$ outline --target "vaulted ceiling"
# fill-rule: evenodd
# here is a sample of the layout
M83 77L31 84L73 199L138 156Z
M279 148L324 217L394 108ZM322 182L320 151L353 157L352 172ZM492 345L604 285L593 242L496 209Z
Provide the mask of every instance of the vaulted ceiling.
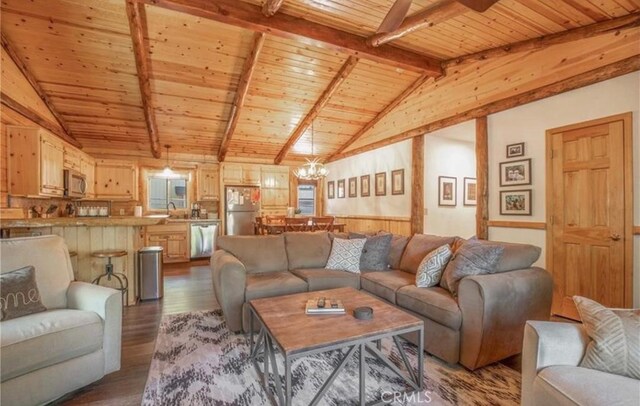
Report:
M279 161L300 160L313 154L324 159L334 159L427 132L437 128L640 68L640 0L500 0L481 14L461 6L452 0L413 0L409 15L429 15L432 19L414 31L376 48L367 44L394 0L284 0L273 16L262 15L263 0L2 0L3 71L2 108L29 105L33 90L19 92L8 90L20 70L29 74L50 109L31 109L31 113L68 137L73 137L87 152L140 156L159 156L165 143L172 146L172 152L193 156L216 156L221 159L250 158ZM431 10L441 6L450 7L447 15L438 19Z

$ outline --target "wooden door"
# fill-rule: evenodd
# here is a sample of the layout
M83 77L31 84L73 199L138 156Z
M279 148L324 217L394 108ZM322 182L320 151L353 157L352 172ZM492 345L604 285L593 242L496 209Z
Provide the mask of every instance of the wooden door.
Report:
M575 319L580 319L571 298L575 295L589 297L609 307L629 307L632 303L631 277L632 273L632 195L631 114L626 114L547 131L547 212L549 225L547 238L548 266L554 278L553 314Z

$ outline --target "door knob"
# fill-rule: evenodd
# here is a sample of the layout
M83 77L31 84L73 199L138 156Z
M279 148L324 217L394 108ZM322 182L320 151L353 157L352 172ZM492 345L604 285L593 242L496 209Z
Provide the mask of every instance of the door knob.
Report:
M621 235L619 234L614 234L616 233L612 234L611 234L610 238L614 241L619 241L621 239Z

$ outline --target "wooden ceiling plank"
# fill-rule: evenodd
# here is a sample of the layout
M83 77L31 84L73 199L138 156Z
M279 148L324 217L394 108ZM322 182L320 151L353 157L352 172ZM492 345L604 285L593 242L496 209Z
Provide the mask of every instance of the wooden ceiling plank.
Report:
M232 106L231 113L228 124L226 128L218 154L218 158L219 162L223 162L226 156L228 149L230 143L237 125L239 116L240 116L253 74L256 68L258 59L264 43L266 34L262 33L255 33L253 45L250 53L246 59Z
M470 120L496 113L549 97L562 93L573 90L640 70L640 55L636 55L611 64L600 67L554 83L537 88L527 92L495 101L446 118L435 121L370 144L344 152L331 158L330 161L341 159L379 148L425 134Z
M277 12L284 2L284 0L265 0L263 5L262 8L262 12L265 16L270 17L276 14Z
M0 92L1 103L12 110L35 123L61 138L71 144L82 149L82 145L75 139L59 128L51 124L52 123L31 109L21 104L3 92Z
M329 160L331 160L343 153L343 151L359 139L364 134L369 131L372 127L380 121L390 112L398 106L403 101L412 94L426 82L430 77L426 75L422 75L407 88L397 97L393 100L371 120L348 140L345 144L340 147L335 153L330 156Z
M66 135L66 136L62 138L75 140L71 143L77 147L81 148L81 144L77 140L71 132L65 120L59 113L42 87L25 63L18 55L5 34L1 33L1 42L4 49L23 75L54 117Z
M289 151L296 143L318 115L322 109L329 101L331 97L355 67L359 59L351 55L343 65L340 70L304 118L298 125L278 154L273 162L277 165L280 164L284 159Z
M269 17L263 15L259 6L235 0L218 0L214 2L203 0L127 0L149 4L240 27L281 37L294 39L300 42L319 47L329 47L359 58L369 59L396 67L413 71L429 73L433 76L440 76L442 72L439 60L432 57L419 54L399 48L388 46L373 48L367 44L366 38L297 17L282 13Z
M145 28L146 26L144 10L144 5L132 0L127 0L126 5L133 47L144 114L146 124L149 135L151 152L155 158L160 158L160 146L157 123L156 123L154 107L152 96L150 77L150 69L148 59L149 52L145 42Z
M469 62L475 62L517 53L525 51L532 51L559 44L583 39L605 34L614 31L620 31L636 27L640 25L640 13L635 13L613 19L557 33L518 42L511 44L490 49L452 59L444 62L443 65L446 68L451 66Z

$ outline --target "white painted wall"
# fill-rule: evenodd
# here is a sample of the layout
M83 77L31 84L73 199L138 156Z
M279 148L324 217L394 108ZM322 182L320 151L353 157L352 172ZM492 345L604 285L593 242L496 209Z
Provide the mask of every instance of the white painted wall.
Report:
M489 204L490 220L545 221L545 130L627 112L633 112L634 184L634 208L635 224L640 226L640 71L634 73L548 98L489 116ZM532 165L533 215L529 217L517 216L500 216L499 211L499 163L506 160L505 155L506 145L526 141L526 158L532 158ZM530 243L543 248L543 253L537 264L545 267L545 231L498 228L491 228L489 238L495 240ZM636 236L634 242L634 307L640 307L640 236Z
M424 232L428 234L443 235L455 235L467 238L475 235L475 220L476 206L463 206L463 177L476 178L475 139L475 124L472 120L461 124L443 129L425 136L424 141L424 177L425 181L424 192L424 200L426 211ZM447 176L457 178L457 205L453 207L439 207L438 202L438 176Z
M410 217L411 213L411 151L412 141L410 140L360 154L356 156L340 160L327 164L329 174L325 181L325 191L327 181L336 181L336 198L328 200L325 192L325 212L330 215L386 216L393 217ZM391 195L391 170L405 169L405 195ZM375 173L387 172L387 196L375 196ZM360 182L360 176L370 174L371 193L369 197L361 197ZM358 177L358 198L348 198L348 181L350 177ZM345 180L345 198L337 198L337 182L340 178Z

